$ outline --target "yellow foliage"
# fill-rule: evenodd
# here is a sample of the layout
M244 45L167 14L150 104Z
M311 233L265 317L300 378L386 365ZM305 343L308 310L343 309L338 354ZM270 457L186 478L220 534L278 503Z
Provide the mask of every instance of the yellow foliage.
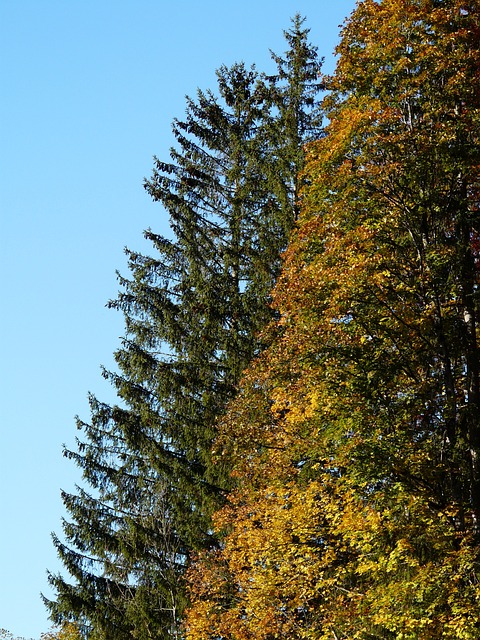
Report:
M344 27L337 71L329 81L332 92L325 106L330 120L325 137L309 146L306 172L309 185L303 195L303 211L273 297L281 320L269 330L271 345L245 374L242 391L221 423L216 453L227 456L234 466L237 487L215 519L215 528L223 533L223 547L199 556L188 574L192 602L186 622L187 640L270 640L280 638L311 640L478 640L480 633L479 463L477 382L475 332L466 327L466 311L480 317L478 255L474 253L480 227L478 196L480 192L480 1L364 0Z
M77 625L70 623L64 623L58 630L47 633L41 635L41 640L82 640L83 637Z

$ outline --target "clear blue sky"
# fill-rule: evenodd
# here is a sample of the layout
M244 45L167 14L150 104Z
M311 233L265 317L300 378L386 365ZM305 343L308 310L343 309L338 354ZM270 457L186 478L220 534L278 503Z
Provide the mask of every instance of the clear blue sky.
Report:
M90 389L102 400L113 400L112 392L100 374L100 363L110 367L123 330L121 317L104 306L117 292L115 269L125 272L124 246L148 250L141 236L144 228L165 232L168 222L160 206L151 202L142 187L142 178L150 174L154 154L166 160L171 143L170 122L184 114L184 95L193 95L198 87L215 89L215 68L242 60L263 70L271 71L269 48L281 54L285 49L282 32L295 12L307 16L312 40L326 58L326 70L333 70L333 49L338 39L339 25L354 7L354 0L246 0L242 2L178 0L174 3L157 0L0 0L0 265L2 281L0 327L0 626L19 636L37 638L51 627L38 593L48 591L45 569L60 570L49 532L61 532L62 507L59 488L71 490L81 477L72 463L62 458L62 443L73 446L76 433L74 414L88 418L86 395Z

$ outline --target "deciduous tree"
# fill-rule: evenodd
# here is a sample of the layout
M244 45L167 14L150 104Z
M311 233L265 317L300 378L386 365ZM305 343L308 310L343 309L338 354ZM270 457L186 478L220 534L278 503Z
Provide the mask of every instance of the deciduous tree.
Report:
M193 602L187 622L189 640L228 638L400 639L477 638L480 632L479 603L478 457L480 428L478 338L479 288L478 235L480 225L478 195L480 158L479 3L450 0L366 0L360 3L343 29L337 70L329 82L331 93L325 104L330 124L323 139L310 146L307 167L308 186L298 230L287 251L284 271L274 294L280 321L271 330L273 343L244 377L243 394L232 403L217 446L220 457L231 458L240 481L228 504L215 518L225 537L223 550L202 554L190 574Z

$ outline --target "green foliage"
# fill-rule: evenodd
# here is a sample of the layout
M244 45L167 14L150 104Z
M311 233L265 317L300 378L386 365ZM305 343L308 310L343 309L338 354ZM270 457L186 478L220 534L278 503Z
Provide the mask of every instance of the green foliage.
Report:
M60 575L49 577L58 597L46 603L56 624L74 620L90 638L180 638L180 621L186 601L184 576L191 552L218 547L218 540L212 529L211 513L222 505L231 482L229 464L212 464L211 447L216 434L216 422L235 393L243 368L264 347L257 334L273 316L269 298L280 267L280 257L294 223L297 174L303 163L303 143L319 126L314 107L319 64L298 17L286 39L295 46L285 60L278 58L279 77L268 79L241 64L218 70L218 94L198 91L196 99L188 99L185 118L172 123L176 143L168 163L156 159L152 177L144 183L147 191L169 213L173 239L163 238L150 230L145 233L154 248L152 257L128 250L130 277L119 276L122 292L109 305L125 314L126 335L115 355L119 371L104 373L116 390L119 405L110 406L90 397L91 422L77 421L82 434L77 450L64 453L80 467L89 490L78 488L75 494L62 494L70 519L64 523L65 543L55 535L54 543L73 584Z

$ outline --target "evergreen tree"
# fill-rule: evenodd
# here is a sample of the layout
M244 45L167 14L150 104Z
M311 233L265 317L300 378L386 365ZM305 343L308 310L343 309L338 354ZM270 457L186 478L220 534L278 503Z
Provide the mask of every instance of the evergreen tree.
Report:
M322 136L322 118L318 96L323 87L319 62L316 51L308 41L308 30L303 28L304 19L298 13L292 21L292 29L283 33L288 44L288 49L283 56L271 54L277 66L277 74L266 77L270 84L270 100L276 111L268 131L270 152L275 151L270 165L275 168L273 190L279 194L280 203L288 210L293 202L295 221L299 216L301 187L304 179L303 173L305 158L304 145L308 142L318 139Z
M185 119L174 121L173 131L177 144L168 163L156 160L152 177L145 185L148 193L169 212L174 239L169 240L149 231L145 233L156 251L152 258L128 250L130 279L119 276L123 291L109 305L125 314L126 335L116 357L119 372L104 372L115 388L120 404L107 406L91 396L91 423L77 422L84 435L76 450L65 453L79 465L91 490L63 496L71 520L64 523L65 545L55 536L54 543L75 585L60 576L50 576L58 598L47 604L56 623L71 620L83 625L90 638L179 638L179 622L185 603L184 574L191 552L216 546L211 521L211 512L222 504L230 483L230 467L211 463L211 447L216 431L216 421L235 392L242 370L262 346L257 334L273 314L268 303L286 241L295 219L295 176L303 161L303 142L319 127L313 97L318 90L319 63L300 19L295 20L286 40L302 44L286 54L295 73L279 58L279 78L267 81L254 70L239 64L218 70L218 98L211 92L198 92L196 100L188 99Z

